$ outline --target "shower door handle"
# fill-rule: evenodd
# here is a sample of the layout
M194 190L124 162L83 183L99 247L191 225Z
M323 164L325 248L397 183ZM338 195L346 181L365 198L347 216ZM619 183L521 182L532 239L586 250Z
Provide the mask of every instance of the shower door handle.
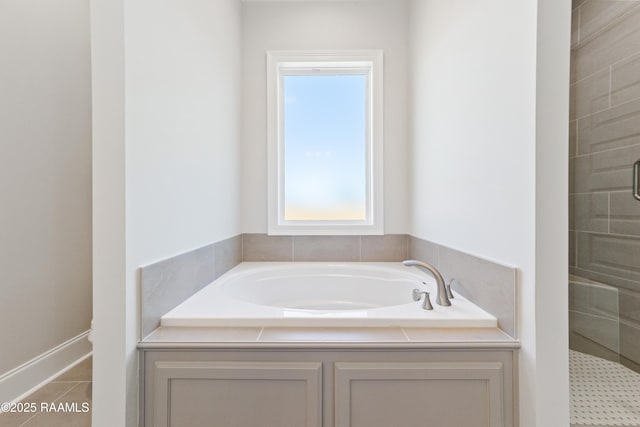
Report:
M640 160L639 160L634 163L633 168L633 194L634 198L640 201Z

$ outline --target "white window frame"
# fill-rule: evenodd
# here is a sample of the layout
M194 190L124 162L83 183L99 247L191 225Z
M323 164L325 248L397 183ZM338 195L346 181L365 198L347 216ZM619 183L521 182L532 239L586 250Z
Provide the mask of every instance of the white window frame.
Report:
M361 50L357 51L267 51L267 122L268 144L268 234L273 235L383 235L383 70L383 54L381 50ZM283 76L288 75L314 75L314 68L324 75L341 72L362 72L367 75L367 126L366 171L367 177L366 220L322 221L284 220L284 115Z

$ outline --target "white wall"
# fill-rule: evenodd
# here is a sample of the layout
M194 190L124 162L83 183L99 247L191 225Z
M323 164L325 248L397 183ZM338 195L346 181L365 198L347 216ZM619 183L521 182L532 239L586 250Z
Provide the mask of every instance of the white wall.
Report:
M568 2L558 2L551 8L552 0L528 1L490 0L479 2L440 0L413 0L411 9L412 141L410 157L412 161L411 233L419 237L519 267L520 351L520 422L522 427L568 425L566 266L566 196L569 32ZM548 5L538 18L538 3Z
M137 419L137 361L135 348L138 338L138 267L171 256L236 235L240 232L239 161L241 46L241 7L237 1L177 0L128 2L124 5L95 0L94 57L106 79L96 81L93 88L104 95L96 101L103 114L109 105L111 113L94 117L98 122L112 118L118 131L108 126L96 127L96 185L96 204L104 204L109 197L112 202L106 213L98 213L95 219L96 253L101 252L99 276L95 278L96 294L96 340L94 368L94 404L93 421L95 426L136 425ZM125 241L105 234L114 227L117 233L124 231Z
M89 329L91 313L91 156L89 15L88 4L81 0L5 0L0 3L0 270L0 334L3 338L0 354L0 376Z
M266 50L337 49L383 49L385 66L384 115L384 178L385 234L407 233L408 180L407 165L408 136L407 35L407 3L403 0L382 0L369 2L247 2L243 3L244 27L243 117L243 169L242 198L243 231L250 233L267 233L267 186L266 85Z
M570 20L563 21L568 5L552 6L553 0L463 2L459 0L414 0L409 12L402 1L245 3L242 7L234 0L138 1L91 0L92 22L94 117L94 300L96 325L93 425L135 425L137 408L137 266L239 233L266 232L265 52L270 49L334 49L383 48L386 55L385 127L386 233L406 233L520 267L521 395L521 426L566 425L566 304L561 314L562 299L547 305L561 272L557 264L544 273L545 284L537 282L549 260L566 259L563 225L566 204L557 205L563 184L552 188L552 182L565 180L566 162L562 157L566 121L557 120L567 101L563 81L562 42ZM412 146L407 143L407 57L412 55ZM237 151L240 85L244 90L242 152ZM407 51L406 18L411 15L411 51ZM549 66L555 59L562 63L559 70ZM237 185L242 162L242 189ZM546 403L560 401L547 412Z
M241 22L240 7L232 0L217 1L201 0L178 1L166 0L161 2L147 0L134 2L125 11L127 26L125 30L126 56L127 154L127 190L128 236L138 262L150 262L233 236L241 232L238 213L240 188L239 158L241 47Z
M535 95L535 1L519 2L492 0L476 2L425 0L414 2L412 13L412 128L412 231L415 235L465 250L523 266L522 262L531 258L525 247L532 249L534 212ZM512 248L519 246L524 248L514 254Z

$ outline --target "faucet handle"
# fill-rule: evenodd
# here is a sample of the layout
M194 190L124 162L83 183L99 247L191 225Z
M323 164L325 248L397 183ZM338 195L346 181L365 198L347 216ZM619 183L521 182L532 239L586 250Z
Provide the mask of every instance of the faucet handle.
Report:
M425 295L424 301L422 307L425 310L433 310L433 307L430 300L430 296L429 292L423 291L421 292L419 289L415 288L417 289L413 289L413 297L414 301L418 301L421 299L421 295Z
M422 307L425 310L433 310L433 307L430 300L430 296L429 292L424 292L425 296L425 298Z
M448 283L446 287L446 289L447 295L449 299L454 299L454 296L452 292L452 286L451 288L453 281L458 282L455 278L451 278Z

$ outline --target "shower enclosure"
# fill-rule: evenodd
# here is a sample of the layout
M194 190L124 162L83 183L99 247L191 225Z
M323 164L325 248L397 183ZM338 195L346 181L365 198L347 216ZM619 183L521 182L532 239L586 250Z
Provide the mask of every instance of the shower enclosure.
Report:
M633 166L640 158L640 1L600 0L573 0L572 27L569 155L570 159L569 212L569 322L571 357L572 393L585 376L603 369L620 369L621 375L634 381L640 377L640 354L640 201L638 197L638 166ZM572 407L572 424L583 425L640 426L640 380L635 390L631 389L629 398L617 396L614 400L621 401L628 412L620 420L603 419L590 422L588 418L580 419L580 411ZM602 412L612 418L618 409L605 407ZM590 362L602 363L597 369L583 368ZM572 395L572 403L579 404Z

